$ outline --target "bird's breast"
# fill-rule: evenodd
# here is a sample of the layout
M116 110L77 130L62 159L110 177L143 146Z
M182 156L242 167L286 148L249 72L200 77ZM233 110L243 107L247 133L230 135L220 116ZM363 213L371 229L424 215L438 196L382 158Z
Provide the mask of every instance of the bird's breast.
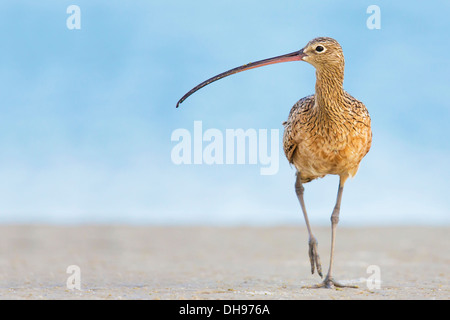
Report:
M347 120L341 120L339 121L330 121L325 124L310 121L307 126L302 126L297 134L296 145L296 149L293 155L292 162L299 171L304 175L312 176L310 178L322 177L328 174L342 174L348 171L350 175L355 175L360 162L366 153L368 140L371 139L371 134L366 130L366 126Z

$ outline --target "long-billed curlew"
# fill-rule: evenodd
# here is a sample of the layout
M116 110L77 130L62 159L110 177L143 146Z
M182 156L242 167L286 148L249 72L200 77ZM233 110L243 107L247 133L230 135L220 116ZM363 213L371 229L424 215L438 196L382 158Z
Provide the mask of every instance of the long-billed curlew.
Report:
M289 162L294 165L297 170L296 175L295 190L304 216L309 236L309 254L312 275L316 271L322 278L322 270L318 250L318 243L311 230L303 197L304 189L303 184L330 174L339 175L340 179L336 203L331 216L331 223L332 229L330 263L328 272L323 282L314 287L354 287L340 284L332 276L336 230L339 219L340 207L344 185L347 179L354 176L357 172L360 162L370 149L372 137L370 116L364 104L343 90L344 70L344 58L342 48L336 40L328 37L320 37L312 40L301 50L288 54L251 63L235 68L209 79L195 87L179 100L177 107L188 97L196 91L213 82L230 75L243 71L271 64L292 61L305 61L316 67L316 77L315 94L301 99L292 107L287 121L283 123L285 129L283 139L284 152Z

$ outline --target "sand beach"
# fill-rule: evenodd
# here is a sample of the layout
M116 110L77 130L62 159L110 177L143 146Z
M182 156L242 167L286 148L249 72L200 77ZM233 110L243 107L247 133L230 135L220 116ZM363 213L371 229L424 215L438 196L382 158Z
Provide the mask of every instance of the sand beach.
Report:
M237 299L449 299L450 227L343 227L338 230L334 276L342 282L359 285L357 289L310 289L305 287L320 282L319 276L310 274L306 229L300 226L254 227L167 226L89 225L82 226L4 225L0 227L0 299ZM323 269L328 269L330 233L328 227L315 227ZM78 267L78 280L74 279L74 271L69 266ZM68 286L69 276L71 285L78 281L79 289ZM381 281L375 282L375 276Z

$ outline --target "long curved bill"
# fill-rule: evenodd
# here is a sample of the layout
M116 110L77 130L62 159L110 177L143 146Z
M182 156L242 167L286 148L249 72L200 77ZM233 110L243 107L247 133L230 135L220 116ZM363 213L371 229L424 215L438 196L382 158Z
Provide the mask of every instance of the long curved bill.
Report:
M228 76L244 71L272 64L284 62L295 61L299 61L303 59L307 54L303 54L303 48L302 50L283 55L254 62L232 69L220 74L213 77L201 83L192 89L181 98L176 105L177 109L181 103L194 93L209 84L216 81Z

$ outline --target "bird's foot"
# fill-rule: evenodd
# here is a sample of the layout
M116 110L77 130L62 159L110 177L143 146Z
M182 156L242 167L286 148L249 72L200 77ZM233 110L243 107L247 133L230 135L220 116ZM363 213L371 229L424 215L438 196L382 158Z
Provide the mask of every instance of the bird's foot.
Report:
M330 289L335 288L360 288L356 285L345 285L338 282L331 277L329 277L327 276L323 282L319 284L313 286L309 286L306 288L326 288Z
M311 266L311 273L314 274L314 271L317 270L317 273L321 276L319 277L323 278L321 265L317 247L318 247L318 243L315 237L313 235L309 240L309 255Z

